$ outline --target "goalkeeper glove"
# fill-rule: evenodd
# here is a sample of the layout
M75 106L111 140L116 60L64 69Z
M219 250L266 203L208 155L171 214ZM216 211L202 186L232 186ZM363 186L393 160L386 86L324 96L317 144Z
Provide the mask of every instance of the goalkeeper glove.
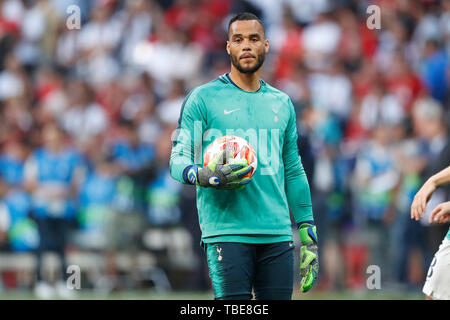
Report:
M300 284L300 288L302 292L307 292L313 285L317 278L318 273L319 269L318 252L318 246L316 228L313 224L307 223L301 223L298 230L299 232L301 244L300 251L300 273L301 279Z
M232 159L231 152L228 148L226 148L215 156L208 164L208 165L202 168L195 165L185 168L185 181L189 181L189 183L205 187L214 187L218 189L240 189L250 182L250 178L248 177L242 178L251 171L252 168L247 163L245 159L234 161L226 161Z

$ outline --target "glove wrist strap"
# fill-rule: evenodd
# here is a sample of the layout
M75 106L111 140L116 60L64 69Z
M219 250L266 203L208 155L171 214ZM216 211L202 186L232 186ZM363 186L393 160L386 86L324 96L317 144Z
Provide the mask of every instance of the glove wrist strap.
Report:
M198 166L196 165L189 165L191 166L187 166L183 171L183 180L188 184L190 184L194 185L198 184Z
M299 232L300 240L302 244L307 244L313 242L317 243L317 237L316 226L308 224L303 224L298 230Z

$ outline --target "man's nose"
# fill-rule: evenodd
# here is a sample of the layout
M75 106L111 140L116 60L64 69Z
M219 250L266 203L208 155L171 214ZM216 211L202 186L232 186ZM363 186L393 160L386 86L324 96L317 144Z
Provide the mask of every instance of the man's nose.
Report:
M251 49L250 45L250 41L246 39L243 42L243 48L242 50L250 51Z

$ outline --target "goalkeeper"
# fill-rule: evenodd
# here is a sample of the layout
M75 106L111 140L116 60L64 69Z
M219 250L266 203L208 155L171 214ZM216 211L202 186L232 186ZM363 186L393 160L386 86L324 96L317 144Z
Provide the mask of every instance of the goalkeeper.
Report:
M197 204L202 237L202 245L206 252L209 271L216 299L251 299L253 290L256 299L292 299L294 269L294 247L290 216L291 211L298 227L301 242L300 255L300 288L302 292L308 291L316 280L318 269L317 235L312 212L310 190L297 148L297 132L295 110L289 97L260 79L262 65L269 46L262 23L258 17L249 13L241 13L231 19L228 26L228 39L226 49L231 59L231 72L191 91L184 101L173 141L170 163L170 171L173 178L183 183L197 185ZM244 137L256 137L257 141L249 140L257 153L258 167L253 178L242 178L251 170L246 162L231 161L227 149L215 157L206 167L202 167L202 155L210 142L215 138L229 134L230 130L236 135Z

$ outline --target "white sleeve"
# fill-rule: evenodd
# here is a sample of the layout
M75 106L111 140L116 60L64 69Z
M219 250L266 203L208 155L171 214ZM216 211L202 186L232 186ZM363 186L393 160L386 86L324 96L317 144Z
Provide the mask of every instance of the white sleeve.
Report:
M0 231L6 232L9 229L11 221L10 215L9 211L7 207L4 203L0 203Z
M37 181L38 173L38 168L37 161L34 156L30 156L26 161L24 167L24 177L25 183L27 183L31 181Z

